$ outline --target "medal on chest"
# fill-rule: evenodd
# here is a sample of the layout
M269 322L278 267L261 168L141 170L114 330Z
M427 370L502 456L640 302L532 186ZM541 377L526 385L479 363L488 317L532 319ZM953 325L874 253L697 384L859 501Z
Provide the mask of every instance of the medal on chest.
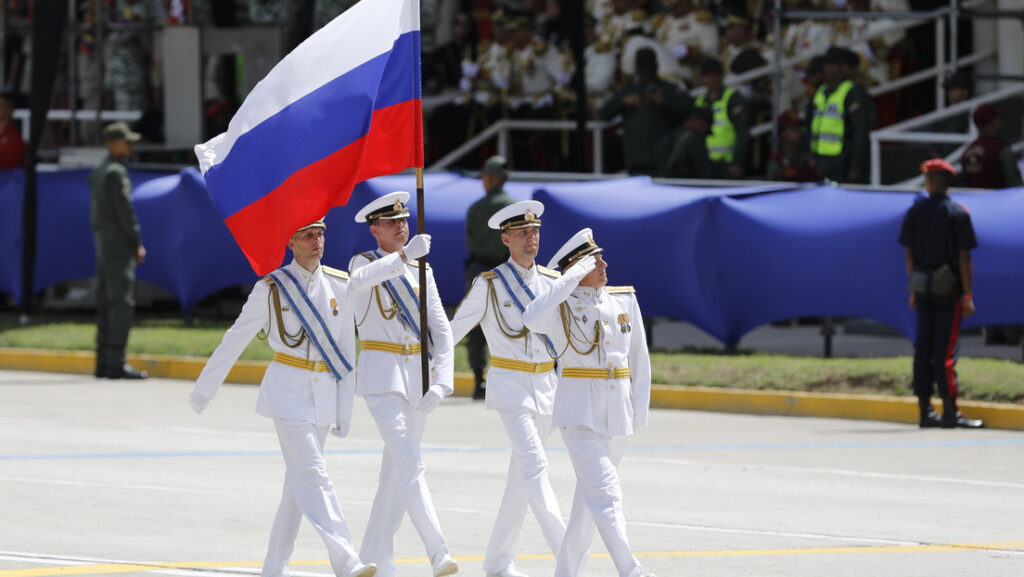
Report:
M338 314L338 304L335 298L332 298L330 302L331 307L333 316L337 316Z
M620 331L625 334L631 331L629 315L625 313L618 314L618 322L620 326Z

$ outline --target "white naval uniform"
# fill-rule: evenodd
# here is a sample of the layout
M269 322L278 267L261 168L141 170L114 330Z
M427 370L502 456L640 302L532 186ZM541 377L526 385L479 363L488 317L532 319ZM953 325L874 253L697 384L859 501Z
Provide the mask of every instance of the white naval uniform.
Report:
M622 497L617 468L622 454L621 439L647 423L650 397L651 370L641 312L632 289L598 289L577 286L577 280L564 275L550 291L527 306L523 321L530 330L547 334L552 339L559 354L559 380L554 409L554 425L561 428L564 441L577 475L577 483L572 510L557 562L555 577L576 577L583 575L595 524L621 577L640 577L644 570L629 548L622 508ZM631 376L619 378L578 378L565 376L570 369L612 370L628 368ZM595 330L599 331L595 349L587 354L580 354L591 348ZM566 306L568 328L563 324L561 304Z
M352 545L350 533L326 469L323 448L329 428L335 424L345 434L351 414L356 372L351 372L339 383L330 372L316 372L273 361L269 365L260 384L256 413L274 420L286 467L286 473L283 494L271 532L268 551L262 570L264 576L288 575L287 567L303 514L312 523L326 545L333 570L338 575L346 575L362 564ZM195 391L207 399L213 399L230 370L253 337L263 330L272 351L314 362L324 360L308 338L295 350L282 342L270 299L270 284L261 279L254 287L238 317L208 361L197 381ZM327 325L342 354L350 364L355 361L355 342L351 311L345 304L349 281L336 273L327 275L321 266L311 273L293 261L284 268L296 278ZM282 293L279 298L285 334L298 335L303 327Z
M533 373L493 366L494 357L535 364L552 363L541 336L528 332L523 338L511 338L500 329L498 314L510 332L523 330L522 314L500 278L487 279L491 271L477 277L456 311L451 323L454 341L458 342L479 323L484 333L493 359L488 374L485 407L497 411L512 445L512 451L505 490L483 564L485 573L498 573L511 567L519 549L519 536L528 506L532 510L553 553L557 555L566 528L547 475L547 460L543 444L550 431L557 379L555 372ZM557 277L558 273L536 265L526 270L509 258L508 263L517 271L525 284L535 296L546 293ZM491 301L491 286L496 302Z
M364 397L385 443L378 486L360 553L364 561L378 564L377 577L393 577L397 571L394 556L394 537L407 510L432 562L448 551L429 492L419 446L427 416L414 408L422 396L420 354L407 355L365 349L366 340L405 345L419 344L419 337L396 316L387 321L382 315L377 304L378 293L385 311L395 305L387 290L377 287L387 280L399 282L402 275L418 291L418 268L415 262L403 263L398 252L386 254L376 250L372 261L363 254L354 255L350 265L349 297L360 339L365 343L358 360L356 394ZM451 329L438 294L432 271L427 269L428 327L433 340L432 383L441 386L446 397L453 392L453 345Z

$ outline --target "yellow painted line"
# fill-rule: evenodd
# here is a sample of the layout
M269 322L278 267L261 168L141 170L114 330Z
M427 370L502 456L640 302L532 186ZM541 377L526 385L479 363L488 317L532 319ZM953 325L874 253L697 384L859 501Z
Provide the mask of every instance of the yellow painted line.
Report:
M729 389L710 387L692 387L653 385L651 396L651 407L751 414L837 418L899 422L912 424L917 422L918 412L915 398L886 396ZM0 348L0 369L92 374L95 361L93 352ZM129 355L128 360L137 368L144 369L153 377L195 381L206 362L205 358L177 357L150 355ZM1024 405L961 401L958 405L973 418L983 419L988 427L997 429L1024 430ZM260 384L268 361L238 361L228 376L227 382L243 384ZM455 396L471 397L474 386L473 375L459 372L454 379Z
M998 542L994 543L973 543L918 545L831 547L813 548L730 550L651 552L636 552L635 556L645 558L741 557L754 556L881 554L922 553L952 553L998 551L1016 551L1024 549L1024 542ZM173 569L212 569L230 567L260 567L262 562L183 562L181 563L121 564L112 563L28 569L0 570L0 577L45 577L59 575L82 575L145 572ZM519 560L553 560L554 556L550 554L518 555ZM407 558L395 560L399 564L427 564L428 558ZM328 565L329 561L294 561L291 565ZM460 556L455 559L460 562L482 561L484 556ZM609 558L606 554L592 554L590 558Z

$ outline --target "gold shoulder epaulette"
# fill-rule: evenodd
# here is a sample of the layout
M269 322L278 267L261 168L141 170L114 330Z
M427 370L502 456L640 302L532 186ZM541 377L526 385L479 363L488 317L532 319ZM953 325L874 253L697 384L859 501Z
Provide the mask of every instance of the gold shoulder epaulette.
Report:
M419 265L419 261L414 259L413 260L409 260L405 263L414 267L418 267ZM430 262L426 263L426 269L432 269L429 263Z
M620 294L635 293L635 288L632 286L605 286L605 292L609 294Z
M651 20L651 25L653 29L657 29L661 27L664 22L666 18L664 13L658 13L653 16Z
M488 270L481 273L480 276L488 280L492 280L498 277L497 273L492 270Z
M709 10L705 9L701 9L696 12L696 18L698 22L703 23L709 23L713 21L713 14Z
M339 278L349 279L349 273L345 271L326 266L322 266L323 272L328 275Z
M276 284L275 280L270 276L268 275L261 279L269 285L272 286L276 285Z
M560 272L556 271L543 266L537 265L537 271L541 274L553 278L560 278Z

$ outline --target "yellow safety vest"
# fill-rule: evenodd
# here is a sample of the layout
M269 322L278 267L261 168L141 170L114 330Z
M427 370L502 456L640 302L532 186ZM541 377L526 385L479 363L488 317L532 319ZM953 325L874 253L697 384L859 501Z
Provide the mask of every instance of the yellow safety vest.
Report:
M728 87L719 99L711 103L711 108L713 115L713 123L710 133L706 138L706 144L710 159L714 161L732 162L734 149L736 141L736 132L728 113L728 103L735 90ZM696 106L703 108L708 106L706 96L702 94L697 99Z
M838 156L842 153L845 129L844 118L846 97L855 84L851 80L846 80L840 84L836 90L826 98L825 94L826 86L822 85L815 94L814 99L815 110L811 130L811 152L823 156Z

